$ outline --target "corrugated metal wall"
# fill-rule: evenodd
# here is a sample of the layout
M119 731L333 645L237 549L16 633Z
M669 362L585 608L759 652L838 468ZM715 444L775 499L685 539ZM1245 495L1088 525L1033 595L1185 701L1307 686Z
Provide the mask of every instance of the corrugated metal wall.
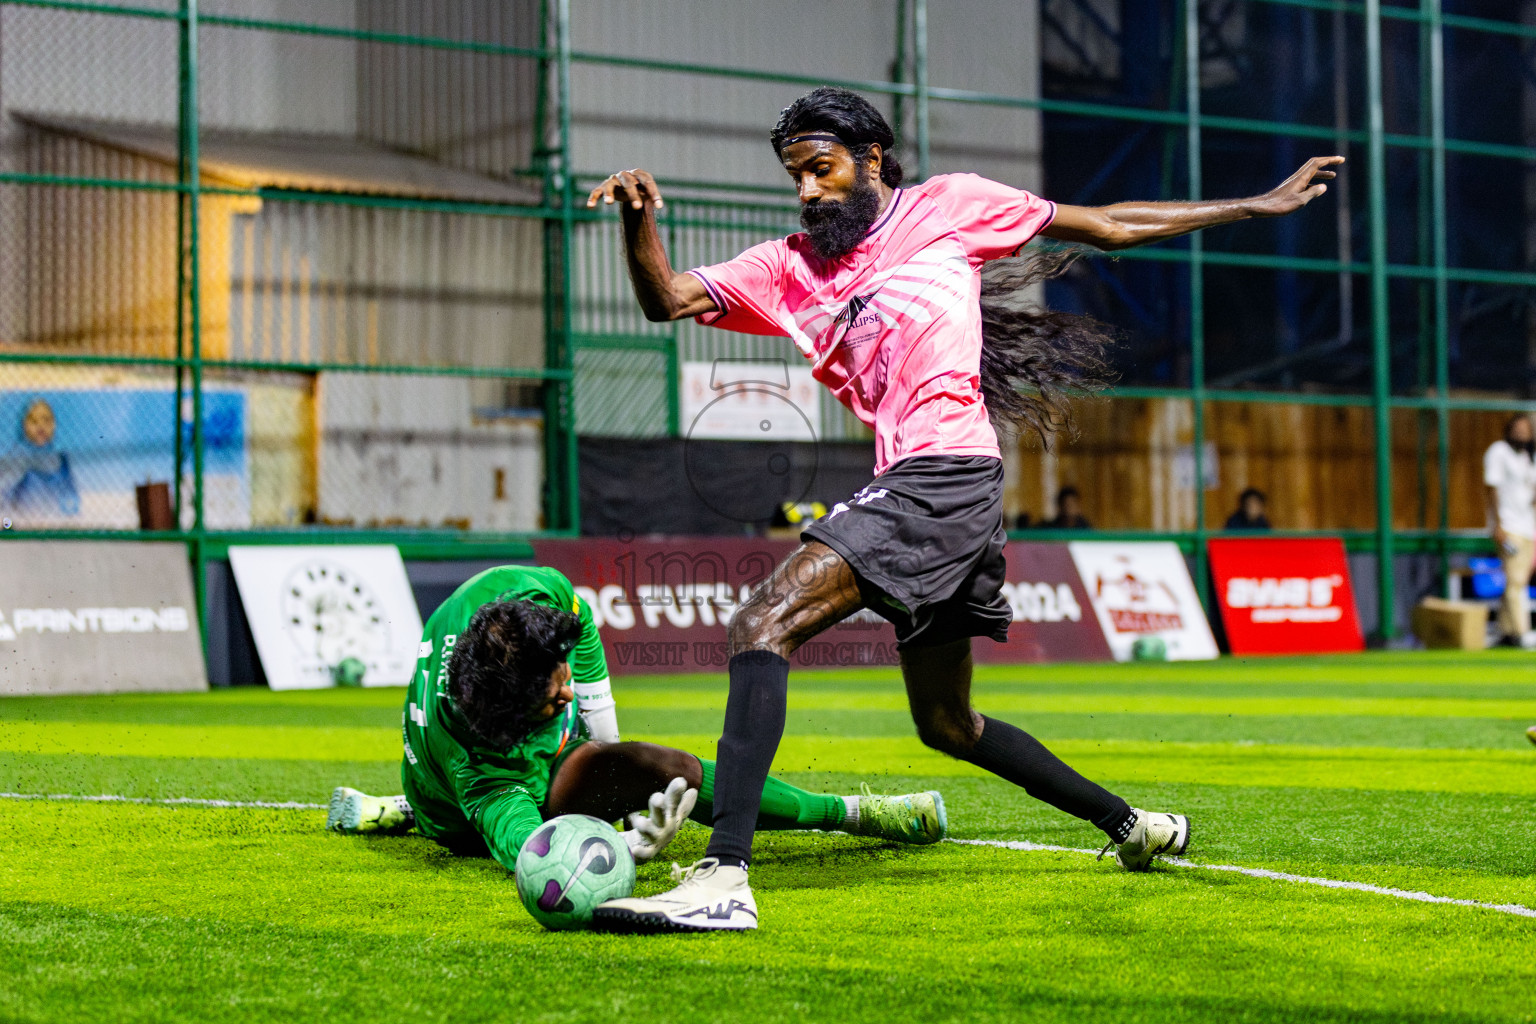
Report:
M394 148L421 154L450 165L499 177L530 169L538 83L538 62L492 54L371 43L361 43L358 66L358 134ZM538 4L527 0L357 0L357 27L365 31L428 36L509 46L538 46Z
M542 325L542 246L539 221L388 208L268 201L254 214L236 217L232 231L229 319L233 358L281 362L533 367L544 364Z

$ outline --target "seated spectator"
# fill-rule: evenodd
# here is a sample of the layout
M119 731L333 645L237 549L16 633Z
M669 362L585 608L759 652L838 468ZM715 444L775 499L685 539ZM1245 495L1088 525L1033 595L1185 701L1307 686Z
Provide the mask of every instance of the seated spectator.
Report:
M1039 526L1044 529L1087 530L1092 529L1091 524L1082 514L1082 504L1080 494L1074 486L1069 485L1064 487L1058 492L1056 505L1057 514L1054 519L1043 521Z
M1243 491L1239 498L1238 508L1232 514L1225 523L1225 530L1266 531L1272 529L1266 515L1267 500L1265 494L1256 488L1250 487Z
M1027 511L1022 511L1016 516L1013 528L1016 530L1026 530L1034 526L1032 514Z

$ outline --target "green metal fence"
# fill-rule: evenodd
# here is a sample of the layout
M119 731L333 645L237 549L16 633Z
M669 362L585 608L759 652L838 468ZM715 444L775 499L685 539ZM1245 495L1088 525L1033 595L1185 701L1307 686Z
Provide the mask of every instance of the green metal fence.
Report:
M79 380L132 379L171 395L167 423L144 427L173 439L169 485L177 518L168 530L133 533L186 542L202 599L206 567L232 543L388 540L416 557L494 556L519 550L529 534L574 535L580 523L576 472L577 430L636 436L679 433L678 366L689 358L779 356L770 341L704 335L697 326L644 323L630 300L610 221L580 206L598 171L572 168L572 65L588 64L802 87L833 83L890 97L918 180L930 171L933 110L939 104L990 105L1154 125L1183 133L1190 192L1199 196L1203 131L1251 133L1363 145L1368 155L1369 260L1361 261L1209 251L1201 242L1126 252L1121 258L1188 265L1190 387L1119 389L1124 397L1191 399L1196 480L1201 480L1207 402L1275 402L1370 406L1377 452L1375 530L1348 534L1352 548L1380 553L1379 606L1393 608L1392 552L1447 551L1477 543L1447 530L1448 418L1457 410L1536 409L1536 403L1450 396L1446 289L1454 282L1536 287L1536 273L1448 267L1445 228L1447 153L1532 161L1536 148L1445 137L1444 33L1453 30L1536 39L1536 26L1443 14L1438 0L1403 6L1323 0L1248 0L1347 14L1365 25L1366 124L1348 129L1202 114L1199 60L1184 60L1184 109L1152 109L947 88L930 80L927 0L893 0L891 80L863 81L573 50L569 0L516 5L525 17L456 28L368 17L350 24L258 18L190 0L115 4L46 0L0 0L0 13L30 9L74 25L150 26L144 62L175 67L174 125L156 171L97 151L147 153L163 143L151 132L123 141L89 109L63 123L39 121L27 129L46 141L27 151L64 153L0 172L0 214L29 225L28 244L57 247L36 286L100 300L129 326L102 332L77 318L31 309L28 330L0 340L5 388L81 387ZM414 519L316 515L318 482L299 480L302 501L244 515L237 527L210 511L210 400L234 388L259 398L275 431L314 415L317 386L402 410L358 422L357 431L404 431L417 411L388 380L452 382L433 394L465 407L469 427L444 427L459 445L468 437L508 437L536 422L539 520L519 530ZM524 126L471 152L441 152L428 132L380 141L527 191L527 200L483 195L450 182L421 195L337 175L305 181L254 172L243 182L210 165L200 110L210 88L225 102L242 102L228 56L276 40L278 45L351 45L420 62L409 75L462 75L462 89L516 102L503 119ZM1373 390L1369 396L1224 389L1207 386L1204 285L1208 266L1367 275L1372 309ZM328 237L366 238L379 251L452 252L475 245L536 255L527 286L503 287L516 268L492 282L427 281L442 294L462 290L453 309L485 308L522 325L498 348L411 347L429 325L434 296L413 296L406 277L442 268L325 268ZM788 197L729 182L679 182L663 221L677 265L722 259L795 223ZM1421 410L1434 418L1441 499L1438 529L1393 530L1390 434L1393 409ZM1432 258L1423 264L1390 263L1386 243L1386 154L1395 148L1423 152L1434 170L1424 218ZM1394 395L1390 386L1388 284L1397 279L1427 282L1432 301L1431 365L1419 393ZM1411 22L1421 31L1427 134L1388 133L1383 116L1382 23ZM1209 525L1203 489L1196 487L1196 528L1171 534L1202 564ZM117 537L132 526L74 528L54 523L4 536ZM310 264L274 268L282 239L307 232ZM1186 55L1199 51L1198 0L1185 0L1179 32ZM862 427L829 408L830 437L859 437ZM318 439L284 436L272 443L274 467L285 444L319 446ZM10 239L11 265L44 257ZM205 58L201 46L213 33L220 40L219 61ZM210 288L230 317L210 318ZM305 325L329 323L323 345ZM1398 626L1387 614L1381 632L1390 639ZM162 238L170 253L144 251ZM506 486L528 489L526 473Z

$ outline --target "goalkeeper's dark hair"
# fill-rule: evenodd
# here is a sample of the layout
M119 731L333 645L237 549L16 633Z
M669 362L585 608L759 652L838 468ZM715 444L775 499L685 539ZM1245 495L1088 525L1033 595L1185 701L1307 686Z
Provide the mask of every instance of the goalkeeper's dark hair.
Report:
M849 90L832 87L819 87L796 100L782 111L779 119L769 136L776 155L780 154L787 139L810 132L826 132L837 136L857 163L866 159L872 145L878 144L882 151L880 178L883 183L894 188L902 183L904 172L894 153L895 141L893 132L883 115L865 98Z
M981 312L983 324L980 369L982 393L995 429L1008 434L1036 433L1048 450L1056 433L1072 433L1071 399L1076 395L1101 391L1115 377L1106 355L1115 338L1112 328L1089 316L1048 310L1025 300L1025 289L1063 273L1082 251L1069 249L1031 249L1021 256L988 262L982 270Z
M480 607L457 639L448 666L447 694L474 736L490 747L507 749L522 741L539 722L532 714L547 702L551 676L568 658L581 635L581 623L575 614L527 601L499 600Z

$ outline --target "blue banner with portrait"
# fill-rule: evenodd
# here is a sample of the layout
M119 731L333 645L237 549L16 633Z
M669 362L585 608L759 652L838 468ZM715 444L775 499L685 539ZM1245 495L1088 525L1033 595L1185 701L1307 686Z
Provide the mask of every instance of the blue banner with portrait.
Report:
M183 510L190 507L193 453L191 401L184 398L180 416L176 415L174 391L151 389L0 389L0 508L16 528L56 527L130 529L138 527L135 486L151 482L173 482L175 462L175 430L181 430L183 442ZM250 505L247 395L238 389L207 389L203 396L205 522L211 529L250 526Z

